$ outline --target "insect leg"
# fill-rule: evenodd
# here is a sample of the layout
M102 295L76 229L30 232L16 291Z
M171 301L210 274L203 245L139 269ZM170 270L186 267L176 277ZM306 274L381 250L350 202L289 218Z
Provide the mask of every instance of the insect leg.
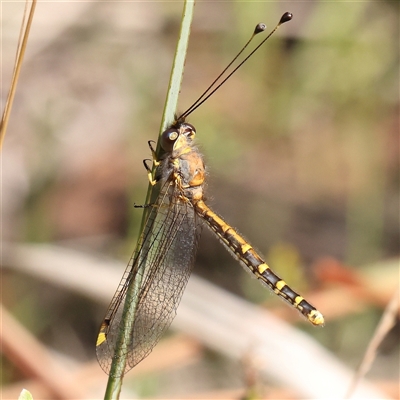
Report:
M147 174L150 184L153 186L157 183L158 179L153 179L152 173L152 169L147 165L147 162L151 162L153 160L146 159L144 161L143 159L143 164L147 172Z
M157 160L157 156L152 144L153 143L155 143L155 141L151 140L149 142L148 140L148 145L151 151L153 159L154 165L157 166L161 163L159 162L161 161Z

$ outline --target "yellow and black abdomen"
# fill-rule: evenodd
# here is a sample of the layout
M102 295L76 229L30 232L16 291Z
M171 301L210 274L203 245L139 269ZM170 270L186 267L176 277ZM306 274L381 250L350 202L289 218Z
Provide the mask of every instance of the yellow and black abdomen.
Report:
M275 274L265 262L245 239L237 233L235 229L226 223L205 204L203 200L199 200L194 204L195 210L202 218L206 222L209 227L238 259L251 272L264 284L274 291L277 295L285 300L301 312L312 324L322 326L324 323L324 319L321 313L317 310L301 296L290 288L279 276Z

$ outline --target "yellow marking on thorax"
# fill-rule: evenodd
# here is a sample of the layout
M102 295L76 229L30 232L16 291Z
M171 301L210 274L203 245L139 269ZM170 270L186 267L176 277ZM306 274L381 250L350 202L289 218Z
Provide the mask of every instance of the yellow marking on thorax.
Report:
M184 136L180 136L178 140L175 142L172 154L173 158L177 159L183 155L184 154L190 153L192 150L191 146L188 143Z

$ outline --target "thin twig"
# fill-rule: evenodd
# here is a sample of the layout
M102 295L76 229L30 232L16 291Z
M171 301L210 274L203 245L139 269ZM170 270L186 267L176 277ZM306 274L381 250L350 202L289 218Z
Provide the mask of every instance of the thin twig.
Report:
M399 299L400 290L397 288L386 308L378 325L370 342L367 348L362 361L350 385L345 397L347 399L351 398L357 386L369 370L376 357L378 348L388 333L393 327L395 324L400 304Z

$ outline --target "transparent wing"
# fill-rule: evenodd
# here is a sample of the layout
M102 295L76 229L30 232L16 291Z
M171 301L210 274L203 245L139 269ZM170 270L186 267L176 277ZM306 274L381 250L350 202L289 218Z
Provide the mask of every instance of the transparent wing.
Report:
M110 305L105 318L101 326L96 347L98 361L105 372L109 373L112 359L115 353L119 333L123 323L122 314L126 300L136 302L136 310L126 318L134 319L129 333L129 345L126 351L128 353L125 373L131 369L148 355L159 340L163 333L169 326L175 316L177 308L193 267L199 238L201 231L201 226L191 204L180 199L173 183L167 183L161 192L155 205L151 207L145 227L136 249L126 269L123 277ZM127 292L129 285L135 285L135 296L128 300Z

